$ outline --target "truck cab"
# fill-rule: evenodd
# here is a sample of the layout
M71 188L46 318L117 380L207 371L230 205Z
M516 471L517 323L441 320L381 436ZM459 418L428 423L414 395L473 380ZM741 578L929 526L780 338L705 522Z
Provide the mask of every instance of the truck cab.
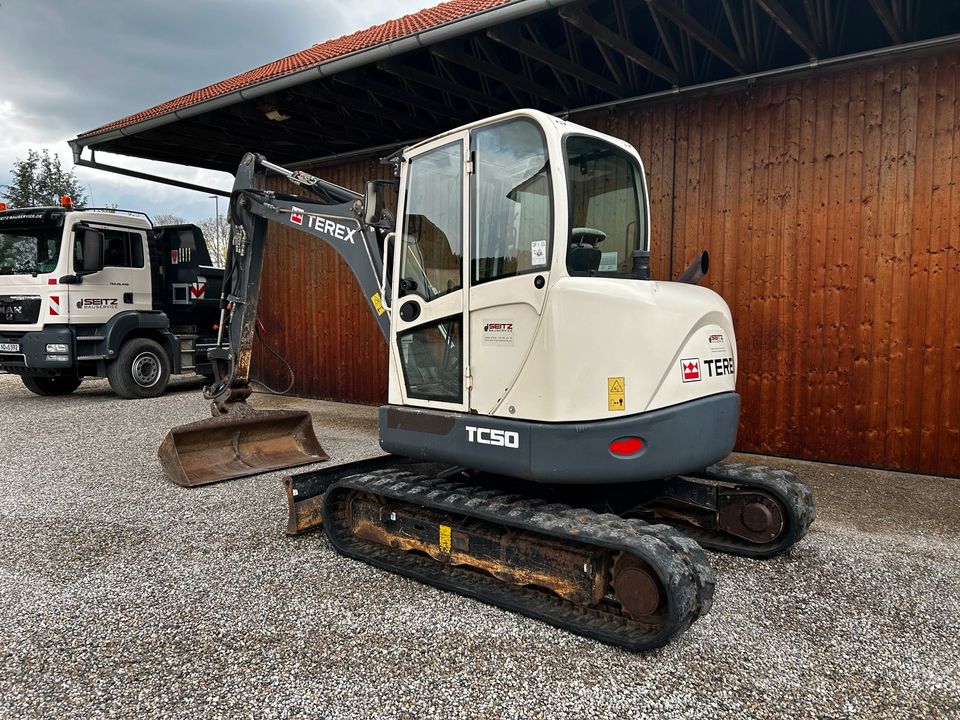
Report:
M163 393L171 374L204 370L204 346L213 342L223 270L213 267L200 230L191 224L155 228L146 215L116 210L74 210L69 207L40 207L0 211L0 372L19 374L27 388L40 395L60 395L74 391L84 377L107 377L115 392L124 397L150 397Z

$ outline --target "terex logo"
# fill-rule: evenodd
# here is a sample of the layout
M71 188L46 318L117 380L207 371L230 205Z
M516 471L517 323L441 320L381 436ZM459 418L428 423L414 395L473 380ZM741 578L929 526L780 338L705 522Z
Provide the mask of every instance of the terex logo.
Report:
M472 426L466 426L467 436L468 442L510 448L519 448L519 433L512 431L506 431L495 429Z
M295 224L302 225L303 221L303 209L299 208L295 206L292 206L291 209L290 221Z
M316 231L330 235L340 240L348 241L352 244L356 244L352 236L357 232L358 228L351 228L326 218L310 215L308 218L308 226Z

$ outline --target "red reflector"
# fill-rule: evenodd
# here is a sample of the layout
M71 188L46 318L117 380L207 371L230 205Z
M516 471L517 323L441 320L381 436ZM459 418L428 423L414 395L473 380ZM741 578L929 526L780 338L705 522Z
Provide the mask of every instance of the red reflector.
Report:
M610 442L609 449L614 455L627 456L634 455L642 450L644 446L642 438L634 437L623 437Z
M58 284L58 280L54 278L49 278L48 281L48 285L56 285Z

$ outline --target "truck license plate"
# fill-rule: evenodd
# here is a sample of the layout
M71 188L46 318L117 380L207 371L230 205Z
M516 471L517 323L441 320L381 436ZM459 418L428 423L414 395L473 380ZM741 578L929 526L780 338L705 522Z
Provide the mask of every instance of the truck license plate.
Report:
M0 352L20 352L20 347L18 343L0 343Z

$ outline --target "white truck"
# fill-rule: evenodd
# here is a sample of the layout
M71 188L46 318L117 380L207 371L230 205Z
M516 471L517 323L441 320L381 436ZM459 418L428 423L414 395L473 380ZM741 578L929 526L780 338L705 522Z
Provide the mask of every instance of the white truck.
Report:
M85 377L106 377L116 394L125 398L155 397L165 390L171 374L189 373L212 374L205 352L216 340L223 270L213 266L200 229L190 224L156 227L145 214L114 210L74 210L68 205L15 209L0 205L0 372L18 374L27 388L38 395L63 395L73 392Z

